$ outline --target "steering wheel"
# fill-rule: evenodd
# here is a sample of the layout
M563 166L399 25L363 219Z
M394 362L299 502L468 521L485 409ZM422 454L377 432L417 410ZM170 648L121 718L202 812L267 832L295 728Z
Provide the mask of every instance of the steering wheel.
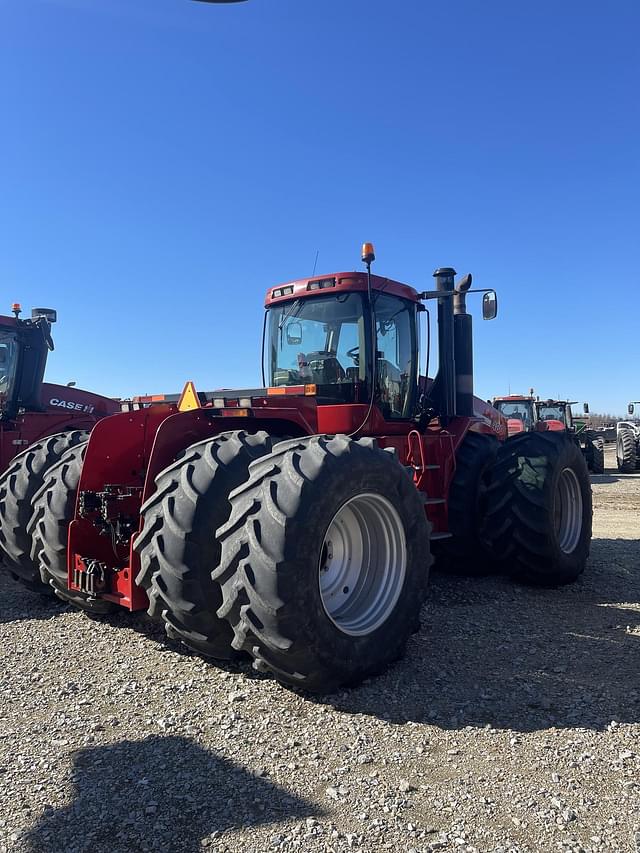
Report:
M355 367L359 366L359 346L354 346L346 352L347 357L351 358L353 360Z
M326 351L315 351L306 354L306 360L308 365L312 372L317 372L324 371L329 364L336 372L338 381L343 381L346 375L341 363L338 361L334 352Z

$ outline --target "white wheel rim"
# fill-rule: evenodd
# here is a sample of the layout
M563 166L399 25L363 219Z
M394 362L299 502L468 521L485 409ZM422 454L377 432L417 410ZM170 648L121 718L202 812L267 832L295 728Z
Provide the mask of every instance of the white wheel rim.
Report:
M398 512L388 500L379 494L365 493L352 498L342 505L332 520L325 535L319 563L319 585L322 604L329 618L343 633L353 636L362 636L370 634L386 621L396 605L405 580L407 568L407 552L405 531Z
M559 546L565 554L571 554L578 545L582 529L583 515L583 501L579 481L574 471L570 468L564 468L559 477L556 490L555 503L555 523Z

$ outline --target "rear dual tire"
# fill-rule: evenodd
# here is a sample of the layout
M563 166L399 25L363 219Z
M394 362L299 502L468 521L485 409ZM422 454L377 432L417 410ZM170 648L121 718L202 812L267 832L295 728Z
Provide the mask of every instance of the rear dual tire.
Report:
M588 467L592 473L597 475L604 474L605 470L605 450L604 439L600 437L597 437L590 440L590 458Z
M89 433L82 430L73 430L48 436L41 441L33 444L14 458L0 478L0 558L12 576L30 590L45 595L54 595L50 586L41 579L38 562L32 559L32 538L28 527L33 513L32 503L36 494L41 488L48 470L57 463L66 451L86 441Z
M616 445L617 463L619 472L624 473L635 473L637 466L637 459L636 440L633 430L628 428L618 429Z
M592 498L588 472L584 456L576 443L562 434L549 432L532 433L512 437L500 448L492 477L487 518L487 532L495 557L508 565L511 575L521 581L544 586L559 586L576 580L584 570L589 552L592 527Z
M34 497L31 517L28 527L28 532L31 543L31 558L34 565L38 567L42 583L47 586L61 599L91 614L102 615L115 610L115 605L102 599L91 598L83 593L68 589L67 555L68 529L74 514L82 465L88 442L86 441L68 449L57 462L46 471L40 488Z
M456 454L456 471L449 491L448 515L450 538L435 541L433 547L436 569L452 574L476 577L489 573L492 569L493 556L485 531L485 523L488 490L499 447L498 439L486 434L468 432Z

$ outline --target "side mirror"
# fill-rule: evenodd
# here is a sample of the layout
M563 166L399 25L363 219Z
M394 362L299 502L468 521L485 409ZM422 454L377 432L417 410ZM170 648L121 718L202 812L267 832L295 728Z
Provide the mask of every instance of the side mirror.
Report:
M629 403L627 410L629 415L633 415L634 413L634 405L633 403Z
M302 343L302 324L298 321L292 321L287 324L286 331L287 344L297 346Z
M583 412L586 414L590 413L589 412L589 405L588 403L584 403L583 406Z
M489 290L484 294L482 304L482 315L484 320L493 320L497 315L498 308L497 299L497 295L495 291Z

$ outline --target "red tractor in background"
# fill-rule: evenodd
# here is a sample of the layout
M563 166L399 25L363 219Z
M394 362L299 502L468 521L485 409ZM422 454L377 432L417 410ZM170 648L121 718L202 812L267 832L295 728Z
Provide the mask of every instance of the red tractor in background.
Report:
M455 283L453 268L436 270L434 290L423 291L371 273L373 246L364 244L365 272L341 272L297 280L268 289L263 340L263 388L198 393L189 382L180 398L107 418L96 425L88 441L70 448L47 472L35 498L28 528L33 563L59 596L94 614L120 607L144 611L164 624L167 634L206 656L223 659L247 652L258 670L271 672L280 682L324 693L375 674L401 655L409 635L416 630L433 556L444 569L476 571L497 559L522 581L553 585L571 582L584 570L591 540L591 491L584 458L564 433L525 433L506 442L506 424L498 412L473 394L472 320L465 307L472 276ZM421 374L420 325L430 300L437 302L439 363L435 380ZM497 309L495 291L483 291L483 317L493 319Z
M581 449L590 471L595 474L604 474L604 437L587 428L587 419L579 419L572 412L572 407L577 401L543 400L534 396L532 388L529 395L511 395L493 398L491 402L506 419L509 437L527 431L559 431L568 433ZM589 404L583 403L583 410L586 416L589 411Z
M39 484L41 474L69 447L86 440L93 425L102 418L120 411L120 403L115 400L68 386L62 386L43 382L48 352L54 349L51 327L58 317L53 309L33 309L31 318L22 320L20 304L15 303L12 307L14 316L0 316L0 473L0 559L14 576L32 589L51 593L50 587L42 584L29 556L30 541L25 530L31 515L31 501Z

